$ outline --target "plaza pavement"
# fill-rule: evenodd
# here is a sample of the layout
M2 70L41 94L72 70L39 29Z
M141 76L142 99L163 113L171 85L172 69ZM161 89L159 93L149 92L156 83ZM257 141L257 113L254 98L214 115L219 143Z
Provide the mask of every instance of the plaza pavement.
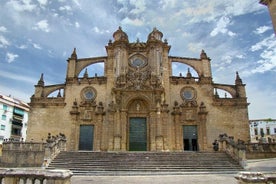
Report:
M233 177L238 173L234 174L215 174L207 173L205 174L196 174L174 175L165 175L143 176L74 176L70 179L72 184L130 184L171 184L169 183L178 184L233 184L237 184L237 180ZM271 172L276 172L276 158L272 158L272 159L250 160L247 163L246 170L250 171Z

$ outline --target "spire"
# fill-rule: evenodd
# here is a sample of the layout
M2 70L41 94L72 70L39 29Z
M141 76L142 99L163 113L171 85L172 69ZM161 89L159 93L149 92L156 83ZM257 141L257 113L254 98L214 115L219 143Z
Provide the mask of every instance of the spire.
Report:
M238 72L236 72L236 77L235 84L238 85L242 85L243 83L242 84L242 79L240 77Z
M43 73L42 73L40 78L37 84L39 86L44 86L44 80Z
M219 98L219 95L217 91L217 88L215 88L215 98Z
M58 93L57 96L58 97L62 97L61 94L60 88Z
M84 78L88 78L88 72L86 67L85 72L83 76Z
M206 52L202 49L200 56L200 59L208 59Z
M75 47L71 55L71 59L77 59L76 49Z
M190 70L189 67L186 75L187 78L191 78L192 76L191 72L190 74Z

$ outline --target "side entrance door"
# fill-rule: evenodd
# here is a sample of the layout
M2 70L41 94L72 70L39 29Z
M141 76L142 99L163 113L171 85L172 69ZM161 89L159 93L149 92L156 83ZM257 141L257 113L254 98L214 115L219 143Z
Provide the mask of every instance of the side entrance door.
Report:
M198 145L197 126L195 125L187 125L183 126L183 146L184 151L198 151Z
M82 125L80 126L79 143L79 150L84 150L91 151L93 150L93 146L94 130L94 126L92 125Z
M146 118L138 117L134 117L136 118L130 118L129 121L129 151L147 151L147 125Z

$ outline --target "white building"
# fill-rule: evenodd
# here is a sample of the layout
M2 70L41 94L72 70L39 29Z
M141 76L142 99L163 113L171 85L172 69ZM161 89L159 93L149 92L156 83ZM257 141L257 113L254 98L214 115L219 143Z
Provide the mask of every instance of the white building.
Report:
M250 131L251 142L254 143L261 142L265 143L269 143L271 142L276 143L276 119L262 119L258 120L251 120L249 121Z
M0 143L1 145L4 140L11 139L17 141L23 141L26 139L27 125L28 119L29 105L23 101L0 94Z

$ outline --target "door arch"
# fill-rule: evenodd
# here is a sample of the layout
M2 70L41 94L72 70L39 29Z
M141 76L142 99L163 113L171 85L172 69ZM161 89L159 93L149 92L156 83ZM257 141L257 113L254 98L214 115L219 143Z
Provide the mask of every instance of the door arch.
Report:
M149 145L150 137L149 132L150 134L149 127L150 129L149 122L149 106L146 100L145 100L141 98L136 98L132 100L128 103L127 110L128 108L127 115L128 113L127 122L128 120L127 127L127 149L130 151L148 151L149 149Z

